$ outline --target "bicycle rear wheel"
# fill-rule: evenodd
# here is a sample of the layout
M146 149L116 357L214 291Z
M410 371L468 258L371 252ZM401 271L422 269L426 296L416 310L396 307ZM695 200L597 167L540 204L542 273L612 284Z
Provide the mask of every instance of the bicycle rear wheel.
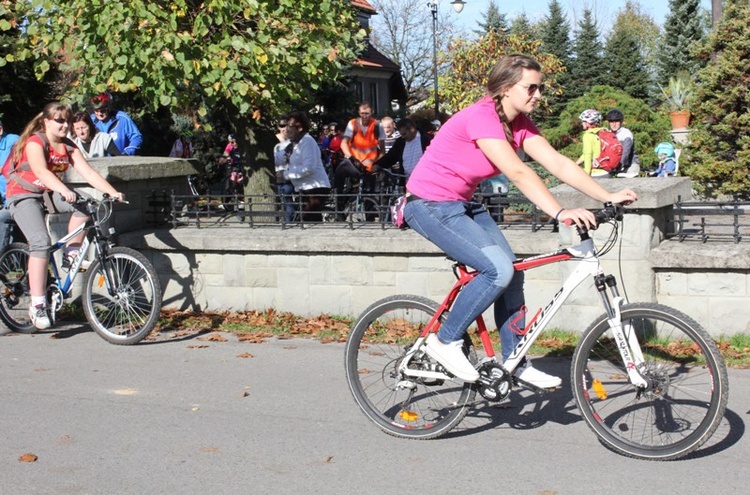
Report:
M713 340L695 321L677 310L659 304L637 303L622 306L622 321L625 332L636 332L645 359L639 370L650 384L644 391L631 384L605 315L600 316L586 331L573 356L571 381L575 399L585 421L604 445L614 451L630 457L655 460L668 460L680 458L699 448L716 430L725 412L728 396L728 380L724 361Z
M28 276L27 272L29 255L28 246L24 243L12 243L0 254L0 318L11 331L19 333L33 333L37 331L36 327L30 322L29 311L31 300L28 283Z
M359 202L352 201L346 206L345 215L347 221L354 223L358 223L373 222L377 221L379 209L377 202L373 199L368 197L362 197Z
M143 255L132 249L124 247L114 247L109 250L103 264L96 260L88 270L83 292L83 306L86 317L91 326L101 337L113 344L128 345L138 343L151 332L157 323L161 307L162 295L160 284L154 268ZM109 288L108 280L112 281L114 285ZM109 277L105 276L105 270Z
M399 437L415 439L427 439L436 438L447 433L465 417L476 393L474 386L459 381L409 377L401 376L398 371L399 364L419 335L422 329L437 311L438 305L429 299L410 295L400 295L386 298L371 305L353 325L345 350L345 365L348 384L356 402L368 418L387 433ZM442 366L421 351L411 359L409 367L414 369L446 372ZM472 362L476 362L476 354L467 335L464 351Z

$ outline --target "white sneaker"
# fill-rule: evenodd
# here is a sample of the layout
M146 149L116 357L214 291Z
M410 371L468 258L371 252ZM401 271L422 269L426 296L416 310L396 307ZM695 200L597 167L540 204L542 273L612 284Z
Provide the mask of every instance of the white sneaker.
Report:
M43 304L38 306L30 306L29 311L29 316L32 323L37 329L41 330L45 330L51 327L51 322L48 314L47 309Z
M554 388L559 387L563 381L560 378L546 373L537 369L532 366L531 361L527 359L527 361L525 365L516 369L515 376L522 381L543 389Z
M425 349L427 354L439 362L449 372L459 379L466 382L476 382L479 378L479 373L469 361L462 351L463 344L463 340L454 341L448 344L444 344L439 341L435 333L431 333L426 340L426 345Z

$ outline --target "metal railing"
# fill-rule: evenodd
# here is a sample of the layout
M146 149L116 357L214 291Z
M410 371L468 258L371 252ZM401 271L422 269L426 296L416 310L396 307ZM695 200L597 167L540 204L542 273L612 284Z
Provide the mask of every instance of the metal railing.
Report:
M735 201L727 202L682 202L680 198L673 208L672 217L669 221L673 228L668 234L668 238L676 239L681 242L690 239L699 240L704 243L709 240L726 241L730 240L737 243L750 234L750 202Z
M397 197L391 194L365 193L367 194L330 195L320 212L303 213L303 198L295 195L293 201L294 217L291 221L285 218L282 197L273 195L253 195L237 196L215 195L171 195L170 207L168 213L162 208L149 212L151 217L160 217L163 223L173 228L190 227L204 228L226 226L244 226L252 228L270 227L282 229L320 227L359 229L385 229L396 228L391 222L390 208ZM503 194L476 195L475 200L483 203L498 225L504 229L521 229L533 231L544 229L554 230L556 226L550 218L524 197L509 197ZM162 202L158 200L155 204L161 206Z

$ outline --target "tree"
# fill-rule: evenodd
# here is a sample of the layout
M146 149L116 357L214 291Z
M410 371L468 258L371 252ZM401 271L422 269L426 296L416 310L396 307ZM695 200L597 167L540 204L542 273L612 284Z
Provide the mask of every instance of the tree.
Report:
M558 82L562 91L558 94L551 94L547 96L550 113L540 115L539 124L552 128L558 124L559 115L571 98L568 86L570 78L569 68L571 64L571 51L570 28L558 0L552 0L549 4L549 13L545 18L541 30L542 49L546 52L555 55L566 70L558 75Z
M643 12L642 7L639 3L628 0L623 8L618 12L614 26L614 30L626 32L637 39L643 60L645 61L650 76L656 83L654 74L656 66L656 53L661 31L660 27L649 14Z
M490 0L487 10L482 14L483 21L478 21L477 23L481 30L474 30L475 34L482 36L492 30L495 30L502 33L509 31L508 23L506 14L500 12L497 2L494 0Z
M540 37L540 28L538 24L533 24L525 13L523 12L512 20L509 30L509 34L518 35L524 35L530 39L536 39Z
M594 86L603 83L606 72L606 68L602 54L603 49L597 24L592 15L591 10L585 9L581 20L578 25L573 50L574 55L568 68L570 73L570 83L566 89L569 98L575 98L584 94Z
M450 66L440 81L440 97L450 111L457 111L473 103L485 94L489 74L496 63L506 55L514 53L523 53L536 59L543 67L547 87L545 95L559 91L557 78L563 69L556 56L542 52L540 40L530 40L524 36L508 35L492 30L478 40L474 41L459 39L452 44L447 55ZM542 102L541 112L546 111L546 105Z
M433 47L431 10L427 8L425 0L370 0L371 4L375 7L379 14L372 19L371 41L378 50L400 66L409 98L409 106L422 101L430 96L433 73L432 51ZM441 53L447 48L454 25L453 15L440 15L438 29L438 49Z
M642 55L642 51L639 41L635 34L616 23L605 44L604 57L608 65L608 69L603 80L605 84L621 89L633 97L647 100L650 93L650 86L648 70Z
M244 149L254 149L256 124L291 107L313 106L313 94L327 81L336 81L355 58L365 33L360 29L350 0L172 0L168 1L134 0L123 2L104 0L11 0L0 3L0 32L20 25L25 26L26 36L20 37L0 63L11 62L16 59L34 60L37 77L42 77L56 64L73 76L73 83L64 96L74 101L85 101L86 95L105 90L123 93L137 93L140 101L155 111L163 107L193 110L199 119L211 112L224 112L231 120ZM250 156L252 169L258 169L255 160Z
M691 50L695 47L701 45L706 33L707 13L700 8L700 0L669 0L670 12L664 23L664 33L658 49L657 68L657 82L663 85L668 81L669 77L681 72L693 74L702 67L700 59L692 54Z
M750 30L747 21L750 15L750 4L743 0L725 0L723 18L717 28L713 30L699 54L705 57L715 52L715 59L697 73L695 95L691 108L694 115L694 128L690 135L690 144L681 157L680 172L691 177L698 192L709 197L725 195L744 200L750 199L750 100L750 94L747 89L750 78Z

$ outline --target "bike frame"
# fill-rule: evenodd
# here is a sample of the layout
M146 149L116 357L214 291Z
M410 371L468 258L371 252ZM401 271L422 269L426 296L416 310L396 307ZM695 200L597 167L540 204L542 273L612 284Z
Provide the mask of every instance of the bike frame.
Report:
M603 274L592 239L586 237L579 245L553 252L515 261L514 266L515 271L523 271L562 261L579 260L578 264L546 306L537 310L529 323L522 329L516 329L517 333L523 336L507 360L500 364L511 376L519 365L543 330L562 306L573 291L588 277L593 277L607 314L608 322L612 330L622 359L631 381L636 386L645 388L647 383L637 370L644 360L636 334L631 328L624 329L621 318L620 307L628 301L618 293L614 276ZM422 346L429 333L438 331L444 314L451 308L461 289L478 275L478 271L468 271L465 266L457 264L457 280L435 314L423 329L418 340L411 348L399 366L399 370L405 376L439 379L449 378L442 373L434 371L409 369L408 364L412 357ZM476 319L477 331L488 360L497 360L483 316L481 315ZM612 295L611 301L606 289L609 288ZM521 309L522 315L526 314L525 306Z
M85 256L91 243L90 236L86 235L79 249L80 254L72 265L68 274L64 279L60 277L59 271L54 258L54 253L62 248L72 239L84 231L91 227L87 221L70 233L60 239L51 246L50 251L50 264L52 268L54 278L58 287L61 291L64 297L67 298L70 289L86 256Z
M61 305L62 301L69 297L72 286L80 271L81 266L87 258L88 250L93 243L96 251L96 256L104 264L103 255L106 249L107 239L101 230L101 221L95 220L96 212L89 210L90 218L75 229L51 245L49 260L56 286L59 290L62 297L61 301L50 301L51 313L54 315ZM83 232L87 232L79 249L80 254L75 260L66 276L62 278L54 258L54 254L66 245L69 241ZM114 295L114 283L112 274L107 269L103 269L104 280L109 294ZM102 221L107 221L108 215ZM92 242L93 237L96 242Z

